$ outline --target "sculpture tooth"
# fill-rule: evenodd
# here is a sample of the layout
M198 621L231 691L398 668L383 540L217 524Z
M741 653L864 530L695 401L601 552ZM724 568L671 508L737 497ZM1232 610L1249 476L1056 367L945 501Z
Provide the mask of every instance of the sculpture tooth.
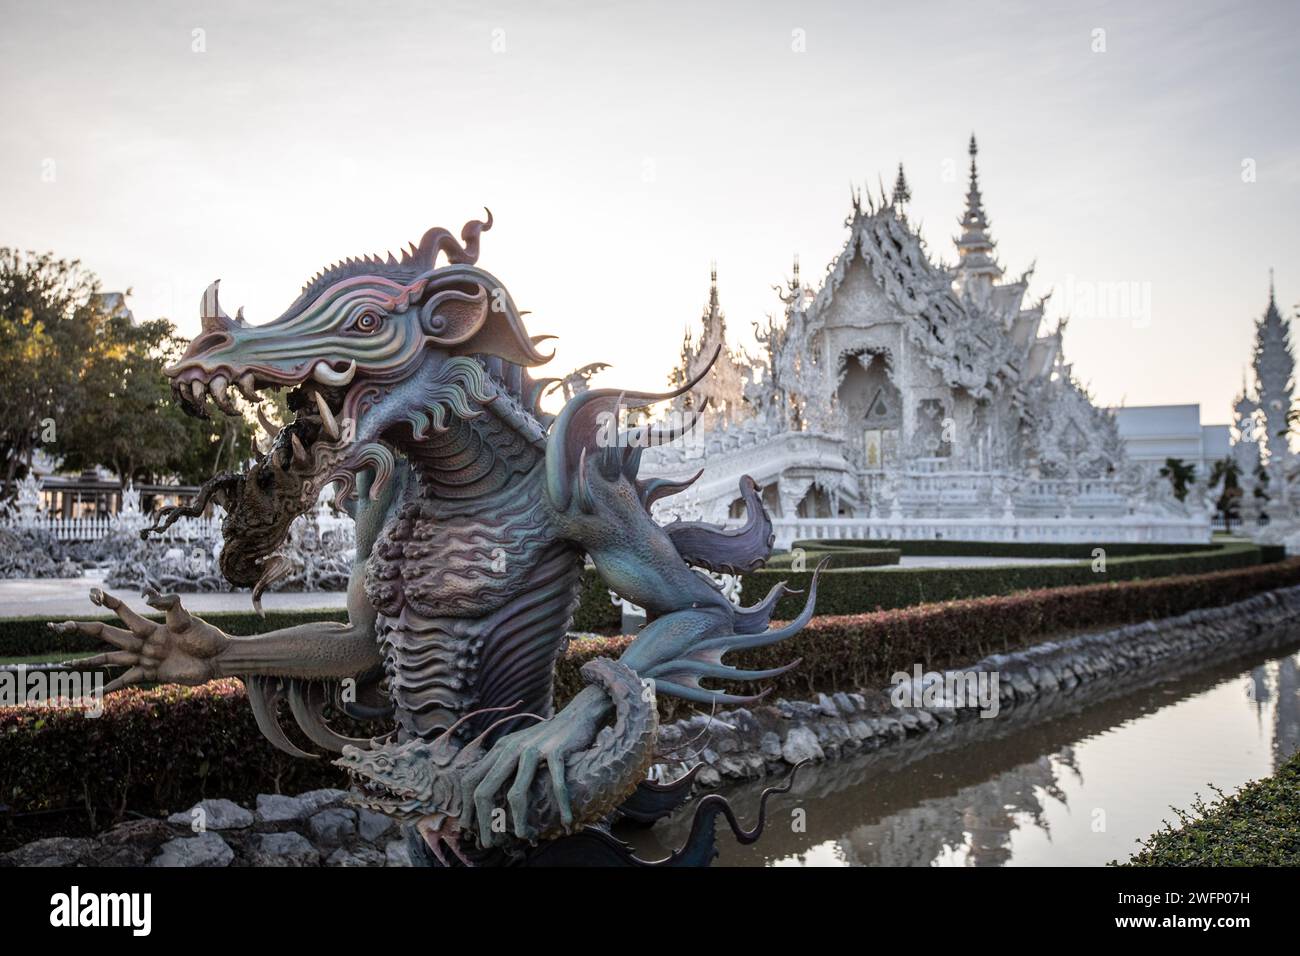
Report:
M195 400L199 405L203 405L206 401L207 396L207 392L203 382L197 379L191 382L191 392Z
M234 413L227 390L229 384L228 380L225 376L218 374L211 381L209 388L216 404L225 411L229 413Z
M269 439L273 442L278 435L281 429L269 420L260 406L256 409L256 415L259 422L268 435Z
M260 400L255 388L255 379L252 372L247 372L237 380L237 386L245 398L251 402L255 403Z
M343 386L351 383L356 371L356 360L351 360L347 368L341 372L337 372L326 362L319 362L313 367L312 376L316 381L329 386Z
M294 459L300 463L306 463L308 459L306 450L296 433L291 434L291 443Z
M338 424L326 401L319 391L315 391L314 397L325 429L332 439L337 441L342 435Z

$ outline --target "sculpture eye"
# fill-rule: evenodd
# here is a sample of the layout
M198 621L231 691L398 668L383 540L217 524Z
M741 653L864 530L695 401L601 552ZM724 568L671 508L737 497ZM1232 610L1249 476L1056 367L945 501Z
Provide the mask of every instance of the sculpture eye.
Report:
M378 330L382 322L382 318L378 313L368 310L361 313L353 322L353 328L363 333L371 333Z

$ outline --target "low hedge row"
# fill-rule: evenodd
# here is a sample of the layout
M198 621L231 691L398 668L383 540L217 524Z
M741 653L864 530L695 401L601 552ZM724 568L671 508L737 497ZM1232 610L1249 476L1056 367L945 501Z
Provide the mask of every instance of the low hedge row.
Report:
M824 560L827 568L862 568L898 565L903 551L895 547L869 548L803 549L798 555L804 568L814 568ZM794 552L777 552L765 564L765 569L787 569L791 567L796 556Z
M1194 550L1149 553L1155 545L1106 545L1106 572L1093 572L1092 545L1043 545L1056 551L1038 557L1068 557L1074 548L1087 548L1078 564L1060 565L906 568L888 568L915 545L974 545L978 542L898 542L888 548L849 547L850 542L805 542L804 571L792 571L790 553L776 554L769 566L743 576L745 601L757 601L778 581L787 580L794 589L805 588L818 561L825 556L830 562L819 589L819 614L850 614L1043 587L1055 587L1214 571L1260 563L1267 557L1263 549L1247 542L1233 541L1208 545L1162 547ZM78 635L56 635L46 627L47 617L0 618L0 658L20 658L64 652L74 654L103 650L99 643ZM580 598L572 626L577 633L615 634L621 627L621 609L610 600L608 587L590 567L582 573ZM202 616L229 633L246 635L316 620L346 620L345 611L269 611L264 620L251 612L213 612ZM796 617L803 599L789 595L778 606L778 616ZM1285 555L1275 548L1266 553L1268 559L1279 560ZM112 621L111 617L85 618Z
M1300 752L1282 764L1273 776L1249 783L1232 795L1221 795L1212 807L1197 797L1190 811L1174 810L1180 819L1179 828L1167 823L1165 827L1142 842L1141 848L1125 865L1147 867L1300 866Z
M1036 564L1032 566L887 568L916 545L986 545L982 542L899 541L889 548L855 548L850 541L808 542L802 571L790 570L790 553L776 554L770 565L744 576L745 600L752 605L778 581L787 580L792 588L805 589L817 562L824 557L829 563L818 592L818 614L861 614L869 611L1045 588L1218 571L1284 558L1282 549L1264 549L1243 540L1211 545L1106 545L1106 572L1092 571L1092 545L1042 545L1054 552L1036 557L1065 557L1085 548L1079 564ZM0 658L34 657L58 653L80 654L102 651L103 645L80 635L57 635L44 626L50 618L0 618ZM624 618L599 574L588 567L582 574L577 610L573 614L573 630L582 633L618 633ZM247 635L316 620L347 620L345 611L268 611L264 620L250 610L209 613L202 616L228 633ZM779 617L792 618L801 612L802 597L789 596L776 606ZM1152 555L1153 548L1194 550L1164 550ZM1020 549L1038 545L1014 545ZM85 619L114 620L108 617Z
M945 556L1091 559L1094 548L1103 548L1108 555L1115 557L1186 554L1217 549L1220 543L1139 543L1123 542L1103 543L997 542L934 539L865 541L842 539L806 539L797 541L793 546L812 551L822 551L860 548L866 545L900 549L902 554L910 556Z
M74 711L0 707L0 801L24 817L0 814L0 845L13 845L35 837L32 822L51 821L52 833L92 828L117 820L128 810L154 815L182 809L207 794L248 802L259 792L294 791L342 784L342 775L327 761L295 761L271 747L259 734L239 681L225 680L194 689L171 687L128 691L108 698L103 716L91 720ZM1255 568L1153 580L1042 590L861 615L816 617L802 633L778 646L741 652L730 662L743 667L766 667L802 658L800 667L761 688L789 695L887 684L891 675L920 663L928 669L960 666L996 652L1027 646L1049 635L1080 628L1110 626L1234 602L1264 590L1300 584L1300 559ZM580 687L579 667L594 656L618 656L631 640L630 636L575 639L556 668L556 700L561 707ZM661 696L665 718L682 705ZM740 685L738 692L759 692L759 686ZM296 737L291 717L282 723Z
M1007 594L1023 590L1076 586L1210 572L1261 564L1261 550L1251 543L1234 541L1187 553L1160 555L1116 556L1107 550L1104 570L1095 570L1092 556L1076 563L955 567L882 568L870 570L834 569L824 572L819 585L817 610L819 614L854 614L983 596ZM805 572L766 568L745 574L742 583L746 602L752 603L783 579L793 588L806 591L812 575L812 561ZM776 612L779 617L794 618L802 607L804 597L792 594L781 599Z
M1230 604L1267 590L1300 585L1300 557L1280 563L1199 574L1023 591L1012 595L983 597L849 615L817 615L801 633L777 645L740 652L728 658L726 663L749 670L776 667L798 658L801 665L774 680L741 686L739 693L771 693L804 696L817 691L884 686L897 671L909 671L919 662L926 670L957 667L992 654L1027 647L1051 635L1084 629L1096 629L1178 615L1193 609ZM566 699L582 686L577 669L590 657L619 655L631 637L575 640L557 671L557 699ZM677 702L660 698L669 715ZM822 587L819 582L817 607L822 608Z

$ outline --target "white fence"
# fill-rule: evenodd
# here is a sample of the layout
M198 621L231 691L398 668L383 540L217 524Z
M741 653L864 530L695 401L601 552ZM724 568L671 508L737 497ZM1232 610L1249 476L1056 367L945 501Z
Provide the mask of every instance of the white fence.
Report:
M18 529L31 529L46 533L61 541L91 541L98 540L118 531L133 532L139 528L121 525L112 516L99 516L70 518L40 515L9 521L7 526ZM158 536L161 540L188 541L211 539L220 536L221 516L206 518L182 518Z

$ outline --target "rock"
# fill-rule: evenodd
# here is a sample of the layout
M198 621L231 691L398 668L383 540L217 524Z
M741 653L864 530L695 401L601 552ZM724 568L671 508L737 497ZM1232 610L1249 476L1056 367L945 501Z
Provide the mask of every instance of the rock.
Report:
M326 867L383 867L387 861L385 853L370 847L361 846L351 850L341 848L334 851L325 861Z
M863 720L859 719L854 721L849 724L849 731L855 739L861 741L873 736L872 730L869 724Z
M357 831L357 815L354 810L342 808L333 808L319 811L310 818L309 825L312 835L318 844L327 847L337 847L355 835Z
M381 836L390 830L395 824L392 818L384 814L368 809L359 809L358 814L358 830L362 839L373 843Z
M174 829L162 820L151 819L147 820L132 820L114 827L100 836L93 852L93 865L109 867L124 866L137 867L147 865L159 846L175 836Z
M259 794L256 799L256 818L258 822L288 822L305 818L314 808L308 803L296 797L279 794Z
M51 837L29 843L7 853L0 855L0 865L26 867L60 867L77 865L83 856L92 850L94 840L83 838Z
M1017 671L1004 676L1012 688L1017 698L1033 698L1037 693L1037 688L1028 678L1025 673Z
M701 768L696 777L696 782L702 787L712 789L720 785L721 781L721 776L717 770L709 765Z
M824 759L825 754L814 733L806 727L798 726L790 729L782 747L782 757L787 763L794 764L804 760L820 760Z
M235 855L233 850L219 834L209 831L195 836L172 839L163 845L151 863L154 867L225 867L230 865Z
M168 823L183 826L199 832L210 830L243 829L252 826L254 822L254 816L252 812L227 799L205 799L189 810L176 813L167 818Z
M260 834L252 844L250 850L250 862L257 866L296 867L312 867L320 865L320 853L304 836L296 832L289 832Z
M718 764L718 771L725 776L736 779L743 779L747 777L747 768L744 762L733 756L726 756L721 759Z
M342 804L345 800L348 794L346 790L326 788L306 792L299 795L298 799L310 805L312 809L320 809L330 806Z
M658 744L661 751L670 750L678 744L684 739L684 735L678 724L670 724L660 728L658 735Z
M841 691L832 695L832 699L842 715L850 715L854 713L856 709L855 703L847 693Z
M779 735L769 730L760 737L759 748L761 753L764 757L776 759L782 757L782 747Z
M700 752L700 758L707 764L711 766L717 763L721 756L713 748L707 747Z
M385 851L386 866L393 867L408 867L412 866L409 850L404 839L395 839L386 844Z
M818 693L817 708L823 716L834 718L840 716L839 710L833 700L824 693Z

